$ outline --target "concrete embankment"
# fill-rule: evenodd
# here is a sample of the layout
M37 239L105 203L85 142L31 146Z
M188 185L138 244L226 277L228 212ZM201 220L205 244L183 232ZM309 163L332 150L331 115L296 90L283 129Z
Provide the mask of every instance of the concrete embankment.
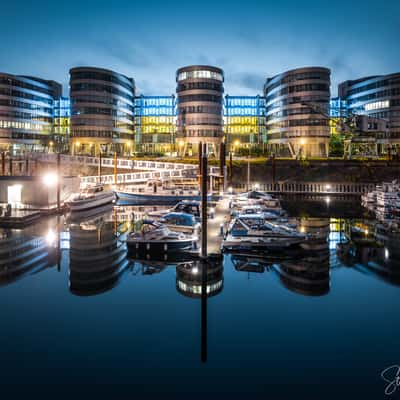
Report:
M288 181L293 182L365 182L378 183L384 181L391 181L395 179L400 179L400 162L376 161L348 161L340 160L318 161L276 160L274 163L270 160L266 161L250 162L250 178L251 182L263 183ZM242 184L246 182L247 178L247 161L243 160L238 161L236 159L233 164L232 184Z

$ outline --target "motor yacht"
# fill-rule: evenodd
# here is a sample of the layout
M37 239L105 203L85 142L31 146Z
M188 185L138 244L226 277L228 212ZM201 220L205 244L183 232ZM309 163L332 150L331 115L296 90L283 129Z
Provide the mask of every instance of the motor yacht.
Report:
M70 200L66 202L69 207L71 212L74 212L86 210L110 204L115 200L115 196L112 190L105 189L104 185L100 184L95 184L97 185L87 187L84 189L82 189L80 193L72 196Z
M176 232L180 232L193 234L198 235L200 228L200 223L196 219L194 215L186 213L178 212L171 212L162 216L159 221L169 228L171 230Z
M280 201L272 195L267 193L255 191L248 192L237 195L232 198L231 207L241 207L251 205L262 205L266 208L271 209L281 209Z
M151 180L144 184L125 186L124 190L116 190L115 192L118 200L131 204L162 205L174 204L179 201L186 200L201 200L201 195L198 187L198 183L194 184L192 179L185 185L184 183L178 184L172 182L156 180L157 181Z
M143 220L137 230L128 234L127 242L128 250L132 252L164 252L162 253L185 251L193 250L197 248L197 237L179 232L173 232L165 225L155 221L149 220Z
M173 213L174 212L191 214L198 220L200 219L201 203L200 201L183 200L178 202L175 206L169 209L165 210L160 210L148 213L149 217L160 218L169 213Z
M239 215L233 219L229 226L227 234L222 243L222 249L228 251L270 251L287 249L294 246L299 245L307 240L307 235L298 231L296 229L285 224L268 221L258 214L250 214L248 215Z

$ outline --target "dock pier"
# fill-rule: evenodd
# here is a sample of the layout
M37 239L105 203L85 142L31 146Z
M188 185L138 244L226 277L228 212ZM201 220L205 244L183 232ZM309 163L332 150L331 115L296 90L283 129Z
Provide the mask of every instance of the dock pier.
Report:
M221 255L221 244L223 239L223 235L221 233L221 224L223 228L223 232L225 232L227 228L229 221L230 212L229 205L229 200L225 195L222 198L218 200L214 208L214 214L213 218L208 218L208 236L207 251L209 256L214 256Z

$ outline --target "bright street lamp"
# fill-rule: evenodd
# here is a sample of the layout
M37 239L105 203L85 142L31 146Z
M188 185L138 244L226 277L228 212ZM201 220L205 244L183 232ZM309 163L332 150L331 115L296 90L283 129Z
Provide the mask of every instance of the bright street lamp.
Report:
M58 183L58 177L56 173L53 173L49 172L51 173L46 173L42 178L42 180L45 185L49 187L54 186Z

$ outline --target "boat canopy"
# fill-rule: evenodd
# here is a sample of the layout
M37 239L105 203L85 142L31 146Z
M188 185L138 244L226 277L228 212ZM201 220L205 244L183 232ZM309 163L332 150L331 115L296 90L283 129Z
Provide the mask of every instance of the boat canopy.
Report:
M196 224L196 220L192 214L184 213L172 212L165 215L161 218L161 221L169 224L176 225L184 226L188 226L192 227Z

